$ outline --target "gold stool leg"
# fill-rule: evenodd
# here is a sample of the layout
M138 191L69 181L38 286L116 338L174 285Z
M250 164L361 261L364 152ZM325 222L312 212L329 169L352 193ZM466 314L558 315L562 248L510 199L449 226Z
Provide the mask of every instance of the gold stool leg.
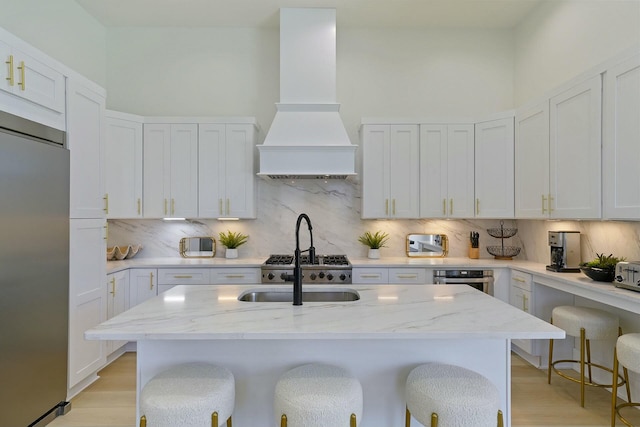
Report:
M581 407L584 407L584 402L585 380L584 374L585 360L585 329L581 327L580 332L580 374L581 378L580 379L581 401Z
M227 420L226 425L227 423L227 427L232 427L232 416L230 416Z
M612 392L611 415L611 427L615 427L616 421L616 410L617 400L618 368L619 365L617 357L617 350L614 346L614 356L613 371L612 378L613 376L612 387Z
M212 427L219 427L218 418L218 412L216 411L215 410L212 414L211 419Z
M503 414L501 410L498 410L497 419L498 427L504 427Z
M281 427L287 427L287 418L285 414L284 413L281 417Z
M629 383L628 372L627 368L623 366L623 374L625 382L627 395L627 402L631 402L630 384ZM619 327L618 336L619 337L623 335L623 332L621 327ZM615 354L616 347L614 344L614 360L617 360L617 356ZM614 377L614 380L617 381L617 377Z
M553 351L553 346L554 340L550 338L549 343L549 349L548 370L548 384L550 384L551 380L552 363ZM551 318L549 323L553 324L553 319Z
M405 418L405 427L410 427L411 419L411 415L409 410L407 406L406 405Z
M147 423L146 422L146 416L143 415L142 417L141 415L140 422L139 426L142 427L146 427Z
M357 422L356 415L352 413L350 419L350 427L357 427Z
M589 382L591 383L593 382L592 377L591 358L590 344L590 340L586 338L586 346L587 362L589 378Z
M438 415L436 413L432 413L431 420L431 427L438 427Z

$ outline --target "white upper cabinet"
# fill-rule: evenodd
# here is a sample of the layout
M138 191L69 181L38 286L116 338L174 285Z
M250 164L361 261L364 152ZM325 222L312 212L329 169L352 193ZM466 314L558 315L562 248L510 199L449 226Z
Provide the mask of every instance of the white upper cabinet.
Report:
M604 217L610 219L640 220L640 58L640 54L635 56L607 70L604 75L603 148L603 177Z
M65 77L62 72L56 69L57 64L40 52L5 31L0 28L0 57L3 63L0 73L0 110L38 122L61 130L65 130Z
M549 209L553 218L572 219L599 219L601 215L601 112L602 88L601 75L575 85L570 89L550 99L550 182Z
M106 166L105 171L106 191L108 199L108 207L107 218L142 218L142 187L143 143L142 118L112 111L106 111L106 141L105 148Z
M143 150L144 154L143 169L143 214L145 218L183 217L188 218L197 218L198 202L198 126L194 124L166 124L154 123L144 125L144 135Z
M396 125L376 124L374 125L363 125L361 134L363 158L362 177L362 218L418 218L419 214L419 138L417 125Z
M546 100L533 106L526 107L517 111L515 121L515 218L548 218L549 174L549 102Z
M199 218L256 218L254 155L255 147L255 126L251 124L199 124L199 143L198 169L199 195Z
M466 218L474 216L474 126L465 124L459 125L440 125L422 124L420 128L420 217Z
M67 146L70 151L70 218L105 218L108 205L108 198L106 198L104 173L105 163L104 151L105 139L105 96L94 88L94 85L79 78L69 78L67 92Z
M506 118L479 123L475 125L475 216L479 218L512 218L514 214L514 118Z

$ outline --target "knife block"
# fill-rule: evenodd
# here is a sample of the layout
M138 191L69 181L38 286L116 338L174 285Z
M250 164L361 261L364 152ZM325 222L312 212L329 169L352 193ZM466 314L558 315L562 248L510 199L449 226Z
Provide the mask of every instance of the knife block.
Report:
M469 245L469 253L468 257L471 259L479 259L479 248L474 248Z

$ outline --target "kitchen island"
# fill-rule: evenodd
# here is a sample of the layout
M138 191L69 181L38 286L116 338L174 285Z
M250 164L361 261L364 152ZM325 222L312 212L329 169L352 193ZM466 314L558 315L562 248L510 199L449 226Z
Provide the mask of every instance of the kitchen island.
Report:
M488 377L499 389L507 427L510 423L510 339L537 339L564 338L564 331L468 286L394 285L303 286L304 291L353 289L359 294L360 300L339 302L306 302L300 307L287 302L242 302L237 297L250 290L285 289L290 290L292 286L239 285L178 286L111 319L84 334L87 339L137 341L137 393L158 372L174 364L189 361L209 361L229 368L236 378L236 407L233 419L240 425L267 427L276 424L272 408L274 386L281 374L290 368L310 362L323 362L342 366L359 378L364 390L364 412L361 427L401 426L404 414L404 383L410 370L421 363L436 361L464 366Z

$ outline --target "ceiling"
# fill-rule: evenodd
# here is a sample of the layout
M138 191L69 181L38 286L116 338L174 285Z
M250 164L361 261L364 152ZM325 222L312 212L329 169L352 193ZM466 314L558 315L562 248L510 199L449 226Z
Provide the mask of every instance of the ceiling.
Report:
M337 25L343 27L445 28L513 28L538 5L548 0L75 0L80 5L106 27L141 26L204 27L217 26L240 27L277 27L279 23L278 9L282 7L331 7L337 9Z

